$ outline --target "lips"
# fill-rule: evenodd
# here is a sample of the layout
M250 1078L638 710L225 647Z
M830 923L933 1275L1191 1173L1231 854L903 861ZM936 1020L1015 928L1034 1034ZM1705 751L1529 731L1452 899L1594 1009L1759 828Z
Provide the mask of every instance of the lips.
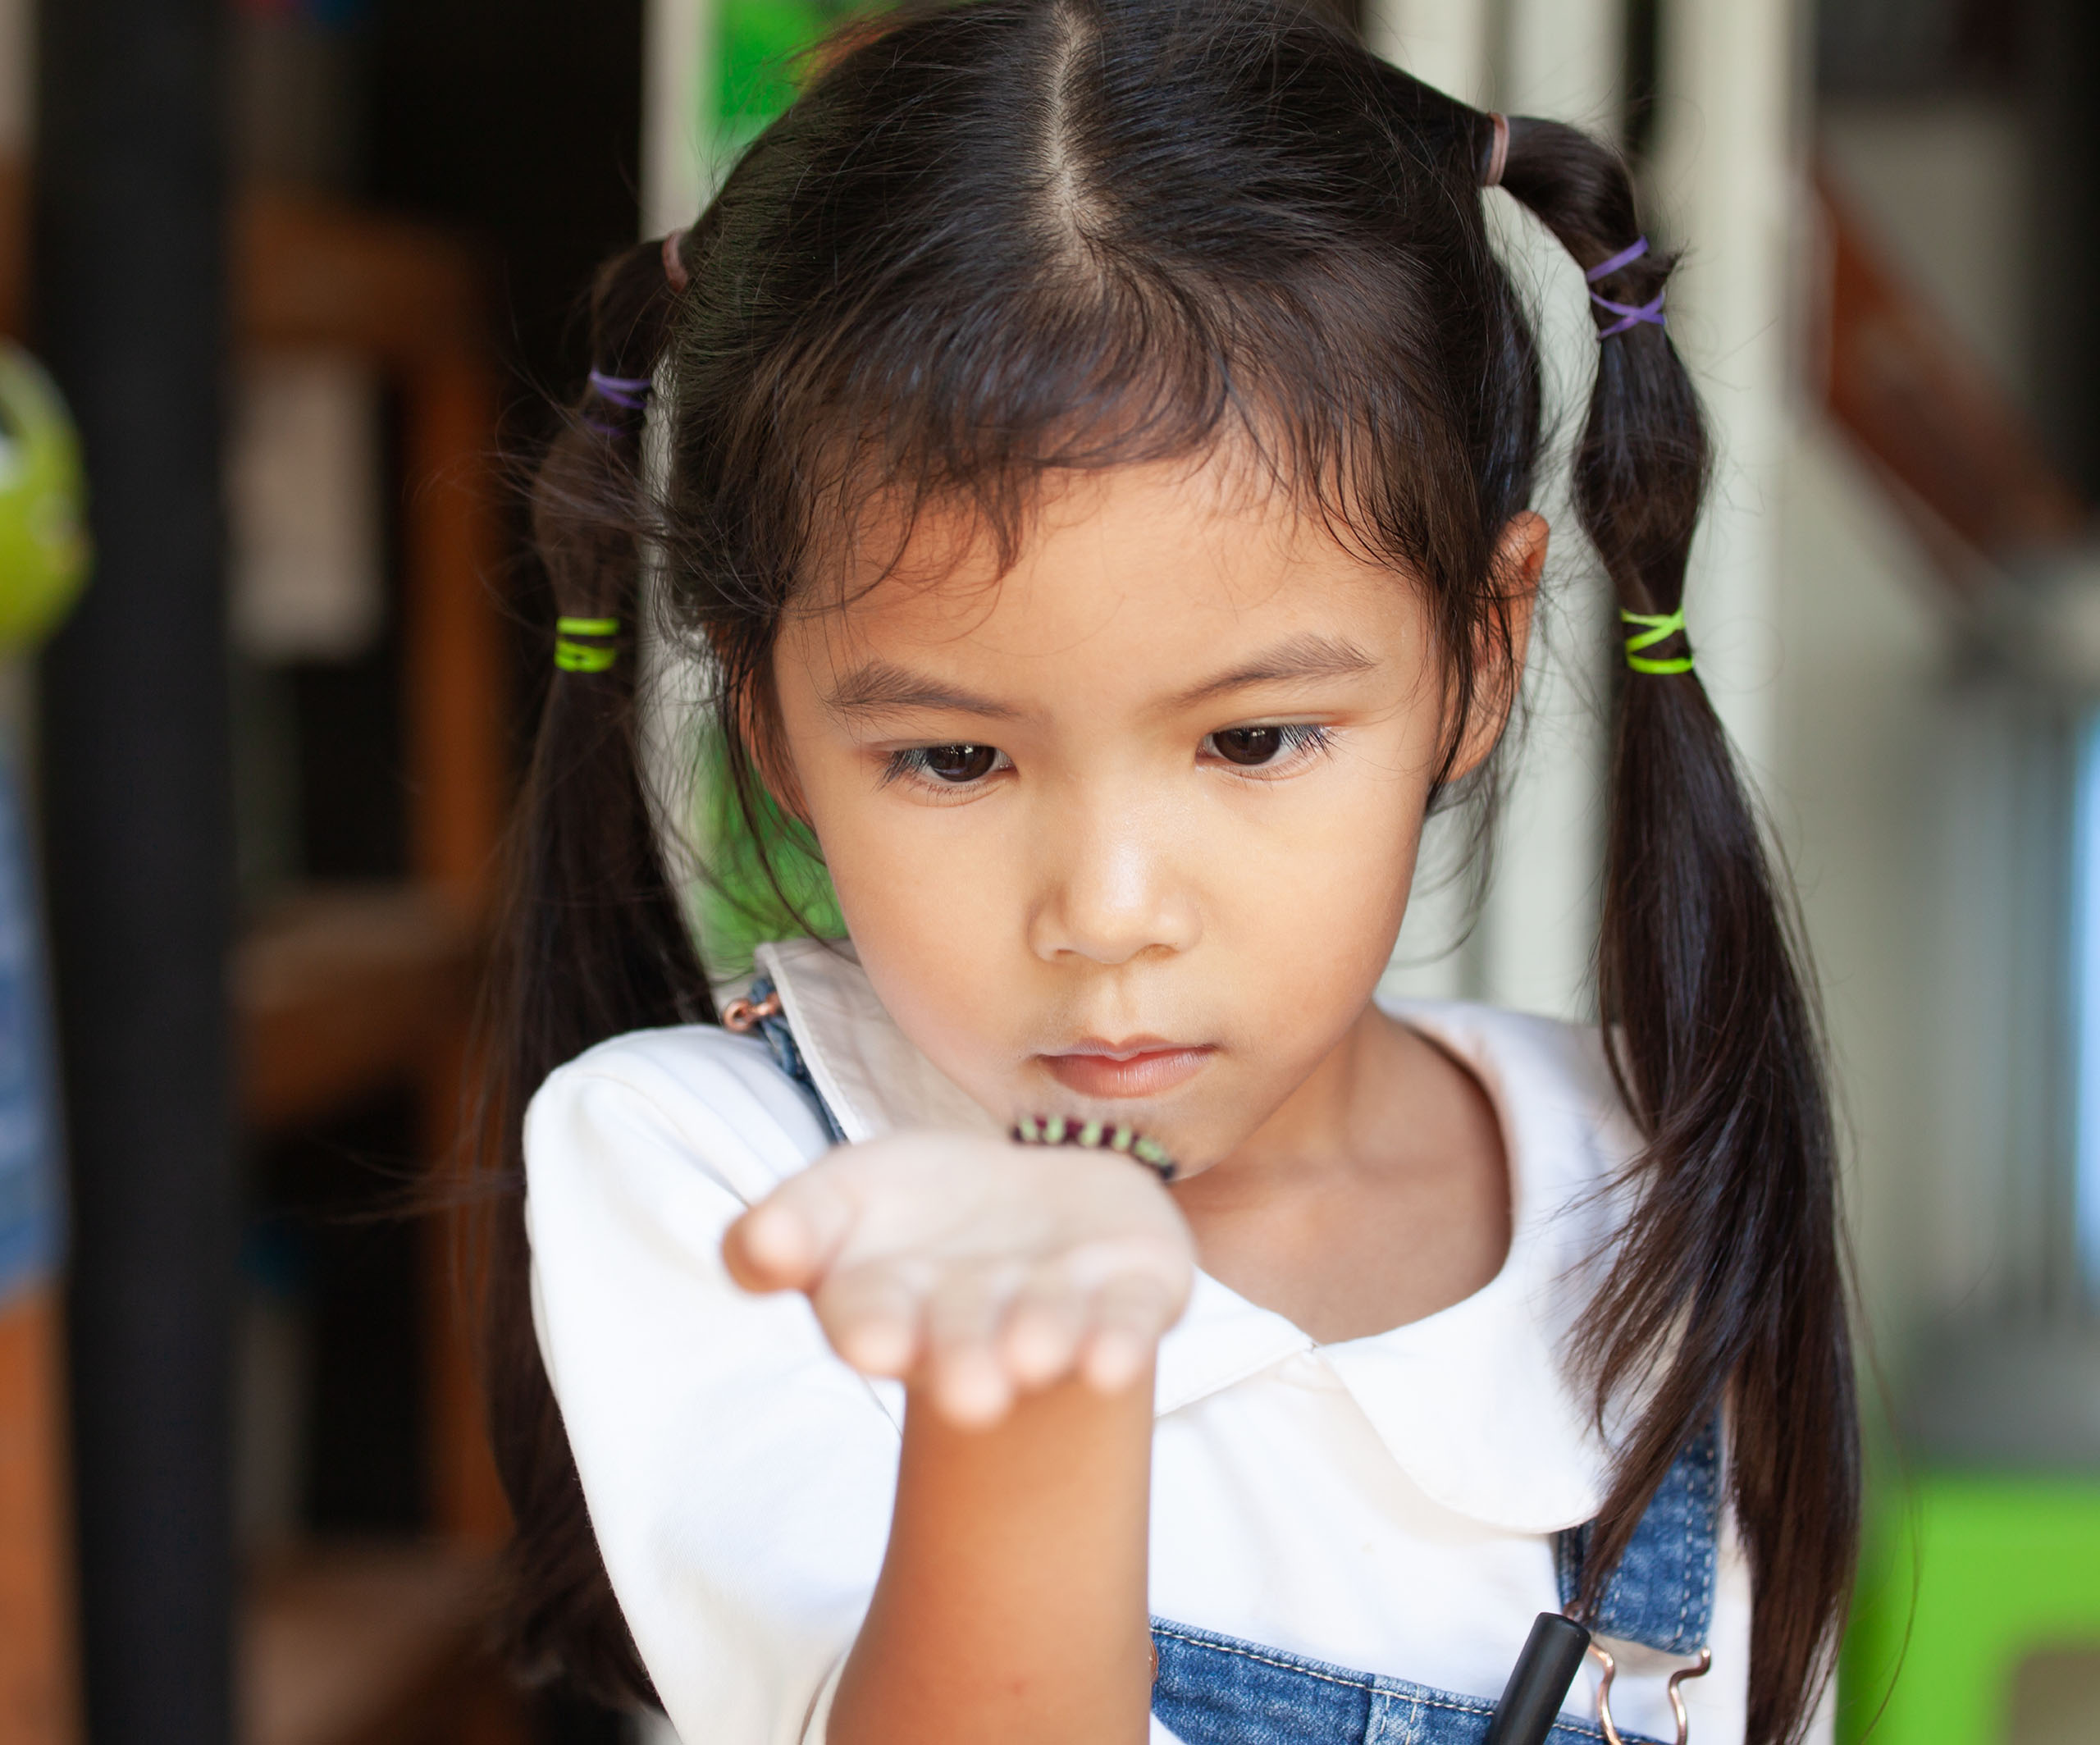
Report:
M1066 1089L1087 1098L1118 1099L1156 1097L1179 1086L1198 1074L1217 1052L1213 1046L1178 1044L1153 1037L1137 1037L1112 1042L1089 1038L1066 1049L1039 1057L1046 1070Z

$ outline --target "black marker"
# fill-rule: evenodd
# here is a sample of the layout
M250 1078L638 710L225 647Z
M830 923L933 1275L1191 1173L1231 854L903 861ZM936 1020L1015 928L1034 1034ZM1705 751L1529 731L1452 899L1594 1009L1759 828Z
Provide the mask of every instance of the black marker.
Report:
M1582 1661L1591 1638L1588 1630L1559 1613L1540 1614L1506 1684L1483 1745L1544 1745Z

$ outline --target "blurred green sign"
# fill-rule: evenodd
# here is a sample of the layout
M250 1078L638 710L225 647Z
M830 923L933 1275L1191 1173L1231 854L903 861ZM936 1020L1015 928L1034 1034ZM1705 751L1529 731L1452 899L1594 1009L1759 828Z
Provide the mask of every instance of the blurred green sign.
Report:
M879 10L879 6L852 0L721 0L719 13L721 77L716 112L723 135L736 144L746 144L788 105L806 71L807 53L849 18Z

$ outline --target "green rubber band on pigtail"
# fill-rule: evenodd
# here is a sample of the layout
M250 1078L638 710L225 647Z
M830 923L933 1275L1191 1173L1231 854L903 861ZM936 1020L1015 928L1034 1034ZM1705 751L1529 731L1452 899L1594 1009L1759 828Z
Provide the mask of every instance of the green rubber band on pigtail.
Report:
M1627 666L1637 674L1655 675L1680 674L1693 671L1695 664L1692 656L1651 657L1642 651L1686 632L1686 620L1682 606L1669 614L1641 614L1621 608L1619 615L1623 624L1641 628L1624 642Z
M616 662L619 652L609 642L618 635L620 621L615 618L587 618L561 617L557 621L554 659L556 668L565 672L593 674L608 671Z

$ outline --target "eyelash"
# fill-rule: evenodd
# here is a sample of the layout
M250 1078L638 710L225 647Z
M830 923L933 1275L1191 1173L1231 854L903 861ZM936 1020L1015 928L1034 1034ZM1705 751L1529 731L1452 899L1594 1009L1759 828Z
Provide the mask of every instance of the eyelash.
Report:
M953 742L939 744L907 747L891 752L887 757L881 780L883 785L899 779L909 781L925 791L947 796L966 794L979 787L984 779L1004 769L1012 768L1010 758L996 748L979 746L975 742ZM995 762L984 774L966 782L951 782L933 774L927 765L934 754L969 748L992 751Z
M996 774L1013 766L1005 752L971 742L952 742L941 744L902 748L888 754L881 779L883 785L899 780L911 781L924 790L950 796L967 794ZM1322 724L1305 723L1248 724L1218 732L1273 731L1280 737L1279 755L1264 764L1242 764L1222 755L1216 748L1217 733L1206 736L1202 744L1212 749L1212 761L1250 780L1273 780L1323 754L1331 747L1332 731ZM983 774L963 782L951 781L934 774L927 765L935 753L976 748L990 751L995 761Z
M1323 724L1308 723L1256 723L1239 724L1207 736L1203 744L1212 747L1215 761L1244 779L1257 780L1279 779L1330 750L1333 738L1332 730ZM1215 748L1219 733L1246 731L1275 732L1280 738L1277 756L1259 765L1240 764L1224 756Z

